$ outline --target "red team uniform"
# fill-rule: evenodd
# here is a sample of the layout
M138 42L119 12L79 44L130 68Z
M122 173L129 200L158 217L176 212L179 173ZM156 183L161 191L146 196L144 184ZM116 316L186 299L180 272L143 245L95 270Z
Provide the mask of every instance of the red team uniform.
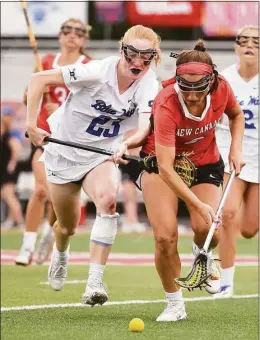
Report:
M68 96L69 92L68 88L66 86L59 85L57 86L49 86L48 91L50 97L50 101L59 105L59 106L63 104ZM51 133L49 125L47 121L49 116L48 112L44 106L47 104L47 100L44 95L43 99L40 112L38 116L37 125L40 128L50 133ZM42 58L42 62L43 70L47 70L54 69L59 67L58 62L60 57L60 53L56 54L48 54ZM84 64L88 63L91 59L89 56L81 55L76 63L80 62Z
M206 106L201 116L197 117L189 113L181 94L178 90L177 84L174 78L162 82L163 88L156 97L154 102L152 112L154 120L154 130L148 137L146 143L141 150L146 154L155 154L155 141L162 145L176 148L176 154L187 153L189 158L197 168L209 164L213 164L219 161L220 155L216 142L215 131L216 124L218 123L224 112L228 114L229 112L237 103L236 99L230 86L224 78L219 75L219 83L218 88L206 97Z

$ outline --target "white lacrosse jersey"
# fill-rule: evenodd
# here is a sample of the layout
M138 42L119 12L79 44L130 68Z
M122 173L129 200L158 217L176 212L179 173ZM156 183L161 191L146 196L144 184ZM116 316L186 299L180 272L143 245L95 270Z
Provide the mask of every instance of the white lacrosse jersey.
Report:
M227 79L231 86L238 102L244 112L245 122L245 129L243 141L243 153L246 165L242 170L240 178L250 182L258 182L258 138L259 130L258 126L259 108L258 75L257 75L248 82L244 81L238 73L236 64L234 64L222 71L221 74ZM231 136L229 128L229 122L228 118L224 113L222 123L218 125L216 132L217 141L220 152L226 164L228 163L228 156L231 140Z
M154 71L150 69L147 72L140 80L135 81L123 94L119 94L117 78L117 66L120 58L115 56L98 61L94 60L86 64L77 64L61 67L61 69L64 81L70 92L66 101L57 111L52 114L48 120L53 138L70 141L115 151L122 140L124 134L128 131L138 127L138 119L139 113L150 113L153 101L158 92L159 85ZM90 163L89 157L93 157L98 156L90 152L50 143L44 147L47 152L54 155L58 154L71 161L86 164Z

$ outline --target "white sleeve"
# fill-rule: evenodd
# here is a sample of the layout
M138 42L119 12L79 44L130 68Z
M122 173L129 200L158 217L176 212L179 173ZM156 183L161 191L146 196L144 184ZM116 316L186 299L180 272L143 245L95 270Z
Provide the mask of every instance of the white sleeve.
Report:
M151 112L153 102L159 90L159 84L154 73L152 76L145 79L140 83L140 85L137 90L135 97L135 101L137 105L138 114L139 113Z
M81 63L70 65L65 66L61 68L62 73L65 84L72 93L75 93L79 91L84 87L90 87L98 83L101 77L100 66L100 61L91 61L86 64L81 64Z

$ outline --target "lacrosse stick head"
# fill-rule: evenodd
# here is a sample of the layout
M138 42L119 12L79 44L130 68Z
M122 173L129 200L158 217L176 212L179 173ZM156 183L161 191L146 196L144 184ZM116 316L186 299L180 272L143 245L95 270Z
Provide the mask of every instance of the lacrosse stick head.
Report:
M185 153L181 153L183 154L176 155L174 165L174 169L178 174L184 182L188 187L191 187L195 180L197 175L196 168L192 162L190 160Z
M210 259L209 254L202 250L197 256L194 261L191 269L189 273L186 277L174 279L175 283L176 283L180 286L189 290L192 290L196 288L200 288L204 286L206 281L212 273L211 272L210 263Z
M178 174L187 186L189 187L193 184L196 179L197 174L196 169L194 165L184 153L175 156L174 167L174 169ZM158 165L157 160L155 155L149 155L143 158L144 169L150 173L157 173L158 175Z

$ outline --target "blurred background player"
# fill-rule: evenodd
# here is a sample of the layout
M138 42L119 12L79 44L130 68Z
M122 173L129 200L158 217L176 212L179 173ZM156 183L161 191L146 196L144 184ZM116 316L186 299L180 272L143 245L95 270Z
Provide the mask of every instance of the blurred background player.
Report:
M128 168L132 167L136 167L136 164L131 162L126 166L124 165L119 167L121 171L121 182L123 198L123 202L124 216L120 217L121 227L121 231L126 233L131 232L135 232L139 233L147 231L147 227L142 223L140 222L138 212L138 190L131 177L131 174L134 170ZM129 155L138 156L141 148L132 149L128 151ZM137 130L134 130L129 133L125 134L124 138L126 139L130 137Z
M15 226L22 226L24 223L24 217L23 219L21 204L19 200L16 195L16 187L18 176L18 172L17 167L22 146L21 143L21 137L20 132L12 127L13 111L9 109L5 109L1 114L1 175L0 179L1 187L1 199L4 200L7 205L8 211L8 216L5 222L1 224L1 227L6 228L11 228Z
M15 263L19 265L28 265L32 260L39 228L44 219L45 205L48 199L48 192L44 164L38 161L43 152L43 147L36 147L32 145L32 167L35 180L35 189L28 203L26 214L26 229L24 233L23 242L18 256ZM59 36L60 52L56 54L47 54L42 60L43 70L55 69L67 65L79 63L86 63L91 60L89 56L84 53L84 44L88 38L91 27L85 24L79 19L70 18L61 25ZM68 95L69 91L66 86L58 85L60 86L50 86L46 91L42 101L40 112L38 118L38 127L50 133L51 133L49 126L46 120L58 107L64 103ZM49 221L44 225L42 237L39 244L39 248L37 252L36 263L42 263L47 258L52 247L53 235L52 226L56 219L51 203L48 203L48 213ZM24 101L26 102L26 93Z
M221 261L221 285L220 292L214 295L215 298L222 297L229 297L233 296L237 230L240 230L242 236L249 239L255 236L259 228L259 184L258 159L259 155L258 151L259 137L258 123L259 115L259 90L258 86L259 80L259 26L245 26L239 32L236 38L235 52L239 62L225 69L222 73L229 82L244 113L245 119L245 131L243 141L243 153L246 164L239 175L234 181L223 212L223 225L220 232L219 254ZM217 139L221 154L225 163L225 171L224 182L226 183L229 177L229 168L228 151L230 144L230 137L229 126L225 114L217 132Z

